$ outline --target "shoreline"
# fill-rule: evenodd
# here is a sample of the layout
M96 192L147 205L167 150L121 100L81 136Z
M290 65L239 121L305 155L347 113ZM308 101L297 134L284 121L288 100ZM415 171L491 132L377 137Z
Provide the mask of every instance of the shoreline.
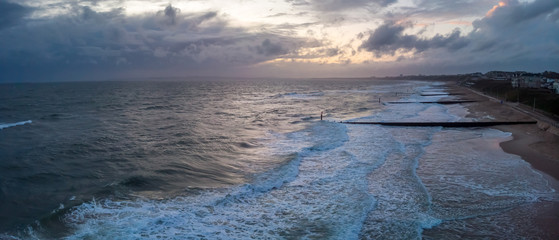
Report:
M492 128L512 133L512 139L500 143L500 147L504 152L520 156L523 160L527 162L535 169L546 174L559 181L559 141L559 136L540 128L538 124L530 125L506 125L492 126ZM460 92L464 94L458 98L478 101L463 105L468 111L466 117L477 121L481 121L489 119L492 121L522 121L539 120L515 109L507 104L504 104L495 99L477 93L468 88L449 83L446 86L452 89L452 92Z
M465 117L477 121L481 121L489 119L492 121L521 121L536 120L539 124L523 125L506 125L492 126L491 128L511 133L511 139L499 143L500 148L507 153L519 156L535 171L541 172L556 189L559 184L559 147L559 136L556 134L557 130L550 131L541 121L517 109L509 104L500 102L498 99L483 95L465 87L449 83L445 85L454 91L459 91L465 94L459 98L479 100L478 102L468 103L463 106L468 112ZM559 222L559 202L544 200L524 205L520 208L511 209L510 212L521 211L529 211L534 213L532 220L545 232L540 232L544 238L555 239L559 236L559 229L557 229Z
M559 161L557 161L557 156L550 156L544 148L550 148L559 146L558 140L553 140L549 141L544 138L545 131L540 130L535 126L528 127L516 126L503 126L505 125L493 127L496 129L506 132L512 133L512 138L511 140L500 143L500 147L506 152L512 154L517 155L530 164L535 169L545 173L557 180L559 180Z

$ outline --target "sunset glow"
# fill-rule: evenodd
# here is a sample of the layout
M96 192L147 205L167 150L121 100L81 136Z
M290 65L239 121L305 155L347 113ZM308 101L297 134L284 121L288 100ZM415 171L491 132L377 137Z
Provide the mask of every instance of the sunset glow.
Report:
M487 18L488 17L491 17L495 11L499 8L506 6L508 4L504 1L500 1L498 4L498 5L493 6L493 8L486 13Z
M91 76L77 73L99 67L104 69L95 73L105 76L123 76L141 71L165 72L171 75L245 75L247 68L253 69L273 63L279 72L287 72L292 63L300 63L308 72L299 70L296 76L309 76L322 75L325 64L339 66L341 71L352 76L385 75L407 73L423 73L448 72L464 68L475 71L513 59L519 59L513 65L524 66L527 61L511 56L522 56L527 59L547 57L555 59L559 54L547 54L559 51L557 40L549 39L549 33L557 32L559 27L553 14L559 6L558 1L538 0L529 2L501 1L496 4L486 1L473 4L468 1L430 3L418 1L316 1L308 0L286 1L248 1L244 0L176 1L144 0L125 1L109 0L87 1L50 0L46 1L20 0L0 0L8 17L0 24L0 43L8 47L0 49L0 60L6 70L3 78L23 72L18 70L30 64L49 66L41 76L50 76L49 72L68 75L67 67L75 71L77 76ZM543 65L534 63L533 68L554 68L549 58ZM443 63L452 66L447 69L436 67ZM482 57L487 52L499 52L489 57ZM517 18L519 13L535 18ZM510 46L516 46L518 52L510 51ZM498 10L505 7L513 10L504 12ZM220 71L216 72L213 66L219 66ZM530 26L537 24L539 31ZM540 39L542 43L537 43L532 39ZM513 21L523 21L521 26Z

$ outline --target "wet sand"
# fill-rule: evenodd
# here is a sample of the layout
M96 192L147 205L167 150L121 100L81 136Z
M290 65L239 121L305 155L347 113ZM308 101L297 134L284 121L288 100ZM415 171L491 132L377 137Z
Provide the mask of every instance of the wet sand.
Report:
M493 128L512 133L512 140L500 143L500 146L505 152L517 155L521 157L532 165L532 167L549 175L559 181L559 136L542 129L536 124L528 125L508 125L494 126ZM463 104L470 111L466 117L475 119L479 121L528 121L537 120L515 109L508 105L475 93L464 87L449 84L452 92L457 92L464 93L458 98L472 100L476 100L476 102Z
M506 132L510 132L512 136L511 140L500 143L500 146L505 152L519 156L530 164L535 169L548 175L558 181L554 181L550 179L556 187L559 180L559 136L553 133L540 124L531 124L529 125L506 125L494 126L493 128ZM472 118L478 121L527 121L538 120L506 104L501 103L499 100L480 95L469 89L455 84L448 84L449 91L462 93L463 95L453 97L461 99L474 100L477 102L467 103L463 104L468 110L467 118ZM529 204L520 209L516 208L511 210L511 214L518 211L529 211L533 213L532 217L524 220L536 225L539 230L544 232L534 232L534 236L545 239L559 239L559 221L559 202L542 201Z

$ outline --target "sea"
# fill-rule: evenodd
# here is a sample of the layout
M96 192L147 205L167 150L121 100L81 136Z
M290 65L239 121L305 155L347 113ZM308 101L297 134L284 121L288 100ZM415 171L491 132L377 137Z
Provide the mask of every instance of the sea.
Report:
M281 79L164 78L118 81L0 84L0 239L559 239L557 220L559 198L557 181L544 173L535 170L519 156L505 153L498 144L512 139L511 133L488 128L401 127L376 125L348 125L345 121L389 122L394 121L476 121L485 120L468 118L468 110L462 105L421 104L416 102L463 97L439 95L449 92L447 82L358 79ZM412 102L405 104L390 104L391 101Z

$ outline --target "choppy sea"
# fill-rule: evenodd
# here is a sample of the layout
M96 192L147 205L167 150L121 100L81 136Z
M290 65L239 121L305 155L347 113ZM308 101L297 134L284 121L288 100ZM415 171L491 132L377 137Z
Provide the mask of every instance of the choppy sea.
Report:
M155 79L146 81L49 83L0 84L0 239L421 239L558 239L559 231L539 217L559 201L557 181L534 169L518 156L503 152L498 143L511 139L512 134L489 128L394 127L370 125L345 125L338 121L475 121L465 117L468 111L460 105L416 104L387 104L386 101L435 101L443 96L420 96L426 92L446 92L445 84L437 82L407 81L386 81L363 79Z

